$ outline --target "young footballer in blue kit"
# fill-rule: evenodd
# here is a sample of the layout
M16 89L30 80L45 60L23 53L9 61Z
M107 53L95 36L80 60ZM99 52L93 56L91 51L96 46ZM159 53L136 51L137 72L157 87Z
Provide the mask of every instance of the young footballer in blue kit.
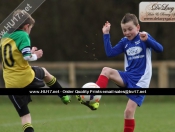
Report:
M162 45L157 42L151 35L146 32L139 32L140 30L140 26L137 17L133 14L127 13L123 18L121 21L121 25L122 31L125 37L124 37L113 47L111 44L110 39L110 35L109 33L111 25L108 21L105 24L102 29L105 50L108 57L114 57L122 53L124 53L124 59L125 71L121 71L107 67L104 67L96 83L101 88L106 88L108 83L108 80L112 80L115 83L120 87L127 88L147 88L149 87L152 74L152 72L151 51L153 50L157 52L161 52L164 50L163 49ZM135 124L135 122L134 117L137 106L141 106L142 103L145 97L145 95L126 95L129 99L124 113L124 132L134 132ZM99 107L99 104L93 104L96 109ZM82 102L80 99L79 100Z

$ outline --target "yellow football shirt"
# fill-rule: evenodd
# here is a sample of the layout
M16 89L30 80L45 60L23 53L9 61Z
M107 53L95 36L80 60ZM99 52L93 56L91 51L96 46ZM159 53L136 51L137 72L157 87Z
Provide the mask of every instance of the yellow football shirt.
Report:
M8 88L23 88L32 82L34 78L35 74L31 67L28 63L28 61L24 60L23 55L21 52L22 49L26 47L31 47L29 35L24 31L22 30L18 30L12 33L11 34L7 33L2 37L0 44L2 56L3 72L3 76L5 83L5 87Z

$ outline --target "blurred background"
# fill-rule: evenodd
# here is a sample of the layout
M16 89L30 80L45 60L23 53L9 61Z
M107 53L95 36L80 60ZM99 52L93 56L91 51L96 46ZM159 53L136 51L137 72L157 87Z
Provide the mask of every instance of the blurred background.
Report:
M113 47L123 36L120 25L120 21L127 12L132 13L139 17L139 6L140 0L56 0L46 0L32 15L36 22L35 26L33 28L30 36L32 45L42 49L44 53L43 57L36 62L31 62L30 64L44 67L48 69L53 75L57 77L62 86L66 88L77 88L88 82L95 82L97 79L103 67L106 66L121 70L124 68L123 63L124 58L123 54L113 58L108 58L105 53L103 44L102 27L107 20L111 23L111 40ZM98 112L93 112L83 106L79 105L74 96L72 96L72 102L69 106L62 105L55 96L33 96L33 102L29 105L31 112L33 115L33 121L36 131L41 132L51 131L68 132L75 132L79 131L88 132L104 132L108 131L113 132L118 131L122 131L123 125L123 113L128 99L124 96L103 96ZM175 83L174 79L175 75L175 40L174 33L175 27L174 22L140 22L141 31L146 31L152 35L157 41L163 45L164 49L163 53L157 53L153 52L152 56L153 64L153 74L150 86L150 88L175 88ZM160 96L147 96L141 109L138 109L136 115L137 123L135 132L173 132L175 119L174 110L174 96ZM1 112L4 114L0 116L0 126L2 131L21 131L20 124L18 116L6 96L0 96ZM24 0L0 0L0 23ZM2 67L0 67L0 87L4 87L2 75ZM110 81L108 87L113 88L118 88L115 84Z
M101 28L107 20L111 23L111 42L113 46L123 37L123 34L120 25L120 21L127 12L135 14L139 19L139 3L142 1L136 0L107 0L109 1L101 0L46 0L32 15L36 22L35 26L34 26L30 35L32 45L42 49L44 53L43 57L36 62L31 62L31 65L37 65L45 67L54 75L55 75L64 87L80 87L87 82L95 82L97 79L103 67L106 66L121 70L123 70L124 56L123 54L113 58L108 58L105 53L103 43L102 33ZM173 31L175 30L174 22L140 22L141 30L139 31L146 31L152 35L157 41L163 45L164 49L163 53L157 53L153 52L152 56L153 64L153 74L150 86L150 88L159 87L161 88L166 87L175 87L175 83L173 78L175 75L175 64L174 60L175 48L175 39ZM15 0L15 2L11 2L10 0L0 0L0 21L2 22L23 0ZM2 76L2 71L0 71L0 86L4 87ZM108 87L117 87L114 83L109 82Z

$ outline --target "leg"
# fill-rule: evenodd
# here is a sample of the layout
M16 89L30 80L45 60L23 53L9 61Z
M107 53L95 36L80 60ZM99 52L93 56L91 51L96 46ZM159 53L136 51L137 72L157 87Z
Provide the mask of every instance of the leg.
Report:
M47 86L51 88L62 88L61 85L60 85L55 77L49 73L46 69L42 67L42 69L44 72L44 79L43 79ZM61 99L64 104L67 104L71 102L69 101L71 101L69 96L67 95L63 96L65 95L58 95Z
M44 81L48 87L53 88L62 88L60 84L58 82L56 78L52 75L44 68L42 66L42 70L43 69L45 74L44 79Z
M117 70L111 68L105 67L102 69L102 71L96 83L100 88L106 88L108 83L108 81L109 79L113 81L117 84L124 87L125 86L123 81L121 77L120 76L120 75ZM99 108L99 104L98 102L96 103L90 104L83 101L82 101L81 97L77 95L76 97L81 104L83 104L88 107L92 110L97 110L98 106Z
M9 95L9 98L13 104L21 119L21 121L23 128L24 132L34 132L33 126L31 124L31 116L28 108L28 104L31 100L30 96L26 95L20 95L22 96L14 95Z
M21 121L23 128L24 132L34 132L33 126L31 124L31 117L30 113L27 113L29 114L21 115ZM27 105L26 108L28 109ZM25 108L24 107L24 109L25 109Z
M27 86L24 88L28 88L35 87L33 88L39 87L37 88L43 87L45 86L45 82L47 86L51 88L62 88L60 84L58 82L56 78L52 75L44 68L42 66L42 68L37 66L33 66L32 69L33 69L35 73L35 77L32 83Z
M127 119L134 119L134 115L137 107L138 106L137 103L130 99L129 99L127 104L126 107L124 114L124 118Z
M124 132L134 132L135 125L135 121L134 117L137 106L137 104L133 101L130 99L129 99L127 104L126 107L125 111L124 112Z
M100 88L106 88L108 83L108 80L112 80L114 82L118 85L122 87L125 87L125 85L122 78L121 77L118 71L114 69L108 67L104 67L102 70L102 71L96 83Z

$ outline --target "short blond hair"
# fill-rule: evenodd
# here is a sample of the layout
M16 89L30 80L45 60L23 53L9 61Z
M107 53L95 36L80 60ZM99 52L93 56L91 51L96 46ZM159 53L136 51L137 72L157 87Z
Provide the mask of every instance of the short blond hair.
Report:
M20 29L21 29L25 26L24 25L28 24L34 26L35 22L35 21L31 16L31 15L24 10L19 9L15 11L14 10L13 17L17 17L15 18L20 20L17 20L21 23L18 23L18 27L15 28Z

